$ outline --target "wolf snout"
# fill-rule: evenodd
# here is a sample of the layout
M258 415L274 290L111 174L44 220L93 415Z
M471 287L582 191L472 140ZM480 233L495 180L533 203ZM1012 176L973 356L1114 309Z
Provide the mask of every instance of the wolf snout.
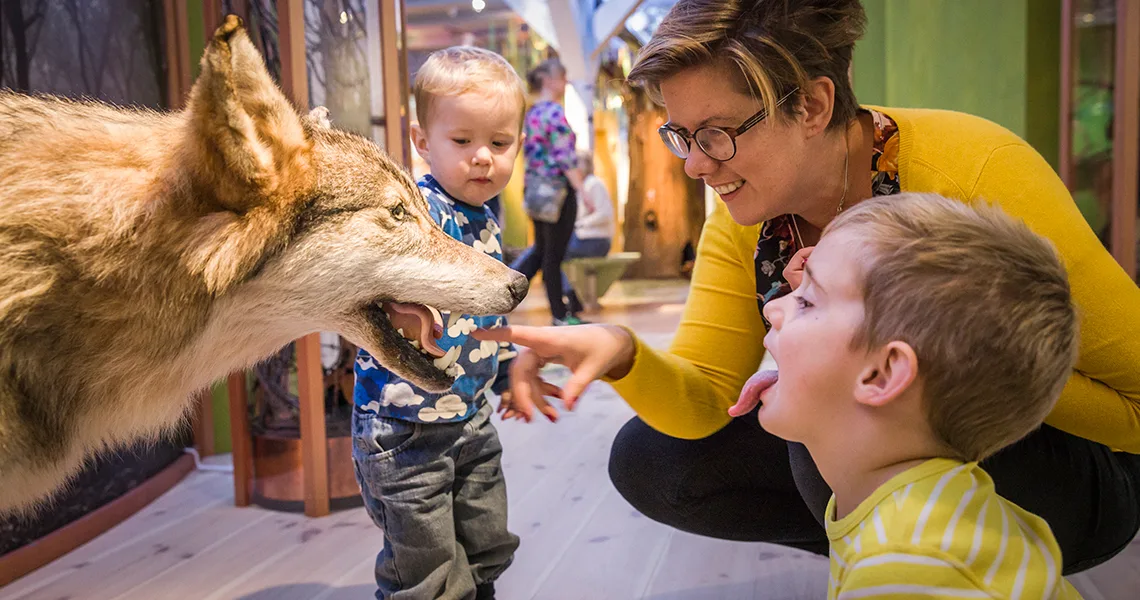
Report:
M512 278L508 288L516 306L526 297L529 289L529 280L523 275L516 271L512 271Z

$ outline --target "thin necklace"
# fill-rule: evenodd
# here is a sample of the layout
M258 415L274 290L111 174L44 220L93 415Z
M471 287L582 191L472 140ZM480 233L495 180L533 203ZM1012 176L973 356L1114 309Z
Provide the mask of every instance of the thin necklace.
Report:
M848 137L849 127L845 131L845 155L844 168L843 191L840 202L837 208L836 215L840 214L843 210L849 185L849 161L850 151ZM792 214L792 221L796 236L796 245L802 249L802 237L798 225L798 220L795 214Z

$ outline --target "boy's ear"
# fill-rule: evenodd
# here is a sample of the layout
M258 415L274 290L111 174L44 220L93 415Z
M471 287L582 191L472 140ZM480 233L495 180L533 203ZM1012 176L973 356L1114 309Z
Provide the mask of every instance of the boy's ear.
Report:
M430 152L426 132L418 123L413 123L410 127L413 143L417 152L425 161L429 161L429 154Z
M856 401L866 406L879 407L884 406L899 397L913 385L918 375L918 363L916 354L909 344L899 341L893 341L869 356L870 360L867 366L860 374L855 390Z

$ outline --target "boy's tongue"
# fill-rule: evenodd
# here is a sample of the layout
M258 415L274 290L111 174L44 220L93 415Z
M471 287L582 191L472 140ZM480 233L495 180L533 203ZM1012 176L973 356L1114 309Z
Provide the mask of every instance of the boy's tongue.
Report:
M735 418L749 413L760 404L760 395L778 381L778 372L774 370L764 370L753 375L745 384L737 402L728 411L729 415Z
M436 323L432 313L425 305L388 302L381 306L387 313L393 325L397 330L401 330L407 339L418 341L423 349L428 353L438 358L446 354L438 345L435 340L443 335L442 325Z

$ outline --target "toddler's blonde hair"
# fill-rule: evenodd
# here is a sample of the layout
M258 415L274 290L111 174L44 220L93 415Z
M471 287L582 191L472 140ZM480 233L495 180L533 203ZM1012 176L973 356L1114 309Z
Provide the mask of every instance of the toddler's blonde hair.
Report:
M520 127L523 119L526 102L526 91L522 80L512 66L500 55L485 49L468 46L455 46L433 52L414 76L413 95L416 102L416 116L421 127L427 130L434 101L439 97L478 93L513 102L518 107Z

